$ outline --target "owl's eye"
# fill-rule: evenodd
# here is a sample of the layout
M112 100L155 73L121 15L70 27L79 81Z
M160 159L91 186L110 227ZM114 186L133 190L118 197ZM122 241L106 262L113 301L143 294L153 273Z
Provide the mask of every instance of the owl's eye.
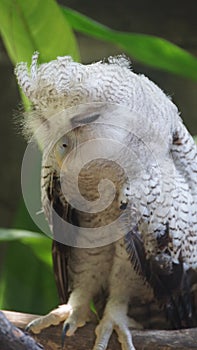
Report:
M68 137L65 135L59 139L54 148L54 151L57 162L58 162L59 166L61 166L62 162L63 161L65 156L67 152L68 144Z

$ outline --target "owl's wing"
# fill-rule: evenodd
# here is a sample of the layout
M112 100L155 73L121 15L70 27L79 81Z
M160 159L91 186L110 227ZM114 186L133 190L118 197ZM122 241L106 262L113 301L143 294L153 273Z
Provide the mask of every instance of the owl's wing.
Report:
M138 273L152 286L155 296L160 303L165 307L167 315L171 322L174 328L190 327L196 322L191 290L192 288L192 269L196 271L197 265L197 153L196 146L193 139L180 120L176 131L173 136L173 142L171 146L172 166L175 165L175 171L173 176L163 180L168 184L165 188L166 192L164 196L166 200L164 210L161 209L154 212L153 207L149 210L155 218L158 224L154 226L154 217L152 226L148 227L153 229L152 233L147 231L149 238L144 233L140 232L140 225L126 235L125 239L126 247L133 265ZM153 251L148 257L147 250L147 244L154 246Z
M188 212L186 206L184 209L185 213L187 213L188 227L185 231L184 237L182 241L182 247L181 249L183 262L193 269L197 269L197 147L192 137L187 130L180 120L179 122L173 136L173 143L171 149L172 156L174 161L175 167L185 180L188 187L188 198L190 195L190 206ZM181 205L184 206L184 203Z
M58 292L59 297L61 303L66 303L70 294L68 276L68 264L71 251L72 248L60 242L58 236L66 232L62 232L63 228L61 226L61 221L56 219L55 213L59 215L63 219L69 221L71 217L70 212L71 209L67 203L61 199L62 197L60 182L60 180L55 171L51 170L52 168L43 166L42 187L42 202L44 211L47 218L50 226L53 233L52 253L54 274Z

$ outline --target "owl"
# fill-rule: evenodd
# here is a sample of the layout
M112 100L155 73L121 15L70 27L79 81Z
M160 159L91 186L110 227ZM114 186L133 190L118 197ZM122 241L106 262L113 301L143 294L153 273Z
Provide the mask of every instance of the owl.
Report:
M136 74L132 71L130 61L123 55L86 65L74 62L70 56L60 57L48 63L38 65L38 52L32 56L32 63L29 71L26 63L18 63L15 72L19 85L31 104L31 108L24 118L24 134L37 142L42 152L41 193L43 210L53 236L52 251L54 270L61 305L46 315L36 319L27 326L36 334L48 326L63 323L62 337L74 335L76 330L95 318L95 314L90 306L93 303L99 319L95 328L96 336L93 350L106 350L113 330L117 334L122 350L134 350L131 328L176 328L193 327L196 323L194 305L194 295L197 261L197 150L193 139L183 124L176 106L162 90L145 76Z

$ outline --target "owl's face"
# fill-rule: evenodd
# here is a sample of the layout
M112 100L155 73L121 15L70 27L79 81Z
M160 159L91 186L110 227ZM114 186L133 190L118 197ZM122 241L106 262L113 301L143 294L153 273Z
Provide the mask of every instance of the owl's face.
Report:
M158 134L156 130L148 123L140 122L139 116L123 106L114 104L98 103L93 104L85 104L65 109L48 118L40 127L41 131L38 134L43 144L43 148L44 158L50 157L54 168L61 178L62 185L69 194L69 200L78 196L74 188L79 188L80 192L86 199L93 200L97 200L104 195L108 198L113 197L114 193L120 197L123 190L124 185L129 183L129 191L135 195L138 191L138 197L141 196L143 179L150 174L153 166L158 168L162 156L164 157L168 145Z
M50 152L51 157L56 160L56 171L60 174L62 189L67 195L67 199L71 200L75 197L77 202L80 197L79 194L76 194L76 188L79 188L79 192L86 200L91 202L89 207L92 207L92 201L99 202L100 198L106 203L97 207L94 203L94 211L99 211L103 209L118 196L123 185L126 180L125 165L121 164L125 150L125 141L128 136L128 131L125 129L121 129L116 126L104 121L104 116L102 111L91 111L87 110L86 113L76 114L70 118L70 124L73 127L65 133L62 129L62 135L53 146ZM88 204L85 209L88 210Z

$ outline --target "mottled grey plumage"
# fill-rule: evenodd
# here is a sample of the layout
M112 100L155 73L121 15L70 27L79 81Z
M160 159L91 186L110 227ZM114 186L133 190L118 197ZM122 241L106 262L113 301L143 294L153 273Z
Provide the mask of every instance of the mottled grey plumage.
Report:
M177 108L167 96L152 82L142 75L137 75L130 70L130 63L124 56L110 57L107 62L99 62L86 66L72 61L71 57L59 57L54 61L37 66L37 54L34 54L30 74L25 63L20 63L16 68L16 75L20 86L32 104L33 108L25 122L26 134L34 134L43 151L42 178L42 201L44 210L54 234L53 250L54 268L61 302L67 304L30 324L31 329L36 332L50 324L55 324L64 319L64 330L70 335L92 317L89 306L91 300L101 298L105 307L103 316L96 330L97 337L94 350L106 349L113 328L117 333L123 350L134 349L130 333L127 327L170 327L165 317L165 311L175 327L191 326L193 321L190 279L191 269L195 270L197 266L197 152L196 145L181 121ZM81 169L78 179L80 192L87 201L82 210L78 209L71 203L75 185L74 180L69 172L70 163L76 156L77 162L85 155L78 149L91 140L96 140L95 148L91 146L91 152L102 149L102 139L109 139L109 146L103 147L110 155L109 159L97 158L93 159ZM109 227L107 232L111 244L99 246L98 241L93 248L79 248L82 241L80 234L68 236L72 247L63 245L62 237L69 235L57 219L55 213L75 227L85 227L89 233L94 228L100 229L98 238L102 232L102 227ZM100 211L90 212L92 203L99 200L98 185L103 178L109 178L115 185L116 190L113 201L107 208ZM112 195L111 189L103 192L108 200ZM69 195L65 198L63 191L69 188ZM89 241L96 242L96 236L88 237ZM117 226L109 226L120 217ZM114 141L122 146L117 151ZM164 306L163 312L159 310L159 304Z

